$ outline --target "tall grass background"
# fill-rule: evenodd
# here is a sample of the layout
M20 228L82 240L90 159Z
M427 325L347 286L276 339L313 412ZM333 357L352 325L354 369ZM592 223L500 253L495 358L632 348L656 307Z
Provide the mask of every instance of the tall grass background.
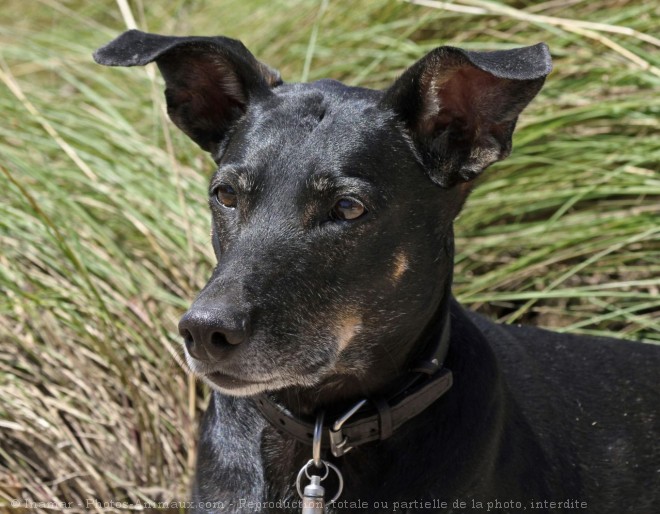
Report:
M90 52L129 27L170 34L226 35L243 40L260 59L280 69L287 82L331 77L359 86L383 88L424 53L441 44L492 50L547 41L556 65L542 92L521 117L511 158L489 169L457 222L456 295L465 304L504 322L531 323L559 330L660 342L659 165L660 64L658 3L639 0L566 0L501 2L482 0L395 2L384 1L238 0L180 0L171 2L58 0L4 0L0 14L0 391L0 510L11 511L10 500L72 501L74 511L101 510L85 502L186 499L195 446L196 422L207 393L180 370L171 355L178 351L176 321L210 273L213 264L205 196L212 162L165 119L161 78L153 68L107 69L93 64Z

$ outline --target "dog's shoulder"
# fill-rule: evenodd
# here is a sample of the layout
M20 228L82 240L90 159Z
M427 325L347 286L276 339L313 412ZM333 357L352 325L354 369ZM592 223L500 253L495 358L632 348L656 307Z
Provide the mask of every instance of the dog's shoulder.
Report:
M626 488L617 469L626 468L637 470L635 475L649 487L660 487L660 483L653 485L648 477L655 475L654 480L660 482L660 478L655 470L660 469L660 443L654 436L660 429L660 347L651 344L607 338L558 333L529 326L497 324L471 311L468 316L484 335L493 351L513 400L519 406L547 452L554 455L555 463L567 459L570 467L583 470L586 486L605 491L609 486L614 497L618 488Z

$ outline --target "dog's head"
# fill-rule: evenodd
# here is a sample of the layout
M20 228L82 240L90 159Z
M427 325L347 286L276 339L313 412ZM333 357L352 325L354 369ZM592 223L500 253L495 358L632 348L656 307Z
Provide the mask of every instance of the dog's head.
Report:
M222 37L168 37L129 31L95 53L98 63L116 66L133 66L156 62L165 80L168 111L173 122L216 160L217 167L209 186L209 204L213 220L213 243L218 263L210 279L180 323L189 369L223 392L242 396L294 386L309 387L354 379L364 391L378 387L402 369L412 345L421 335L442 299L452 264L452 224L474 180L489 164L508 156L517 116L539 90L550 69L550 57L544 45L487 53L469 52L449 47L437 48L407 70L389 89L379 91L350 87L328 79L309 84L284 84L276 71L257 61L240 42Z

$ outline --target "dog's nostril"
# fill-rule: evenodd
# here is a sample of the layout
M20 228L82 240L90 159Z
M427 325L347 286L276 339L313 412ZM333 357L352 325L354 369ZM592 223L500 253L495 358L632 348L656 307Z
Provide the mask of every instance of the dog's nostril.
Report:
M181 333L182 338L183 336L185 346L188 351L190 352L194 344L194 340L192 334L187 330L183 330Z
M245 333L242 331L236 331L224 330L215 332L211 336L211 345L216 347L227 346L235 346L241 344L245 339Z
M212 345L217 346L217 347L230 345L230 344L226 337L223 333L218 332L214 332L212 335L211 340Z
M214 332L212 335L211 339L211 343L216 346L223 346L228 344L228 342L226 338L223 333L218 332Z
M188 354L195 359L199 360L203 360L204 356L200 352L200 348L199 344L196 344L192 332L186 329L180 330L180 334L183 338L185 347Z

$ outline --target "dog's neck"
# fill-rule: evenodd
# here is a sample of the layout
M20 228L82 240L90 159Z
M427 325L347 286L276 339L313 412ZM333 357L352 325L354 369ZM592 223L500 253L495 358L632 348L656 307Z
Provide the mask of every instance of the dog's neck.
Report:
M273 398L295 416L311 419L321 410L340 413L364 398L385 397L409 378L411 366L423 359L430 361L439 355L438 365L442 365L450 343L449 324L449 315L450 305L453 300L451 293L451 275L448 275L446 283L443 288L444 293L437 303L432 315L417 334L412 334L409 340L394 339L381 341L377 346L391 362L391 348L397 347L407 349L401 353L403 358L385 374L381 365L382 359L375 359L375 363L360 376L349 374L332 374L314 387L291 387L272 393Z
M357 447L338 461L346 482L353 484L357 491L380 491L383 483L389 483L388 495L405 495L413 485L407 477L402 481L398 466L391 466L405 455L416 462L415 469L432 469L445 479L444 490L449 498L466 494L466 481L478 488L490 486L495 490L499 484L485 484L476 477L465 475L464 462L473 462L480 469L492 469L504 450L509 454L524 450L502 446L501 439L512 434L527 434L525 424L512 409L508 394L500 376L496 359L483 335L471 321L458 303L452 300L450 306L452 321L451 344L446 361L447 367L453 371L456 378L453 387L444 395L404 425L382 444L367 444ZM263 457L270 474L268 479L286 490L290 476L311 457L311 446L299 444L287 433L279 431L276 425L267 423L262 441ZM461 459L438 459L438 455L460 455ZM474 437L464 438L466 431L472 432ZM365 469L379 470L372 473L363 473ZM424 441L424 445L417 445L412 441ZM283 401L296 399L281 396ZM333 459L327 451L324 458Z

